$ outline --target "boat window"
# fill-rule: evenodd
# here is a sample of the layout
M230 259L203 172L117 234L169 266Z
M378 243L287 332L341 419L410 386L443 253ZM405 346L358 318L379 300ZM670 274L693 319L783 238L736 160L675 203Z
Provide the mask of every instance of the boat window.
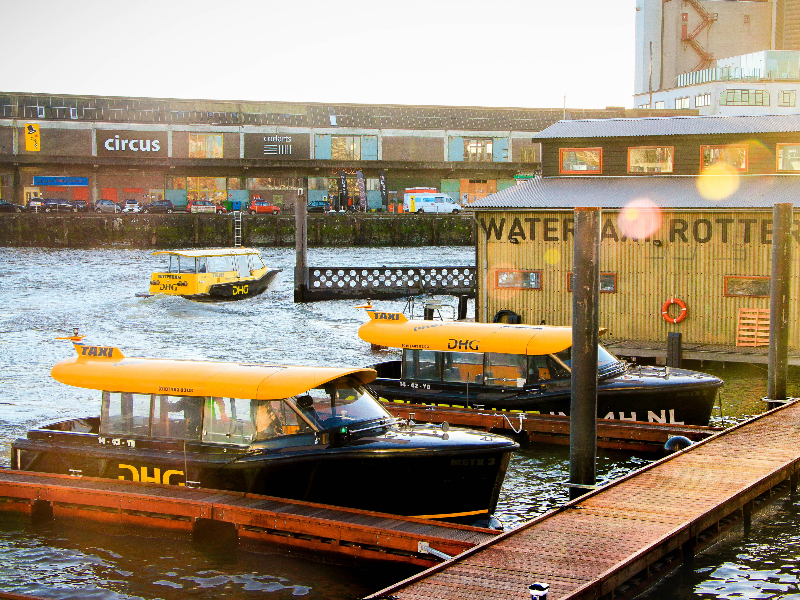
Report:
M286 435L291 435L301 432L297 415L284 400L251 400L250 411L250 418L255 427L255 434L254 441L260 441Z
M169 273L179 273L179 255L169 254Z
M147 394L119 393L112 393L104 392L101 413L100 435L128 435L149 436L149 429L151 402L151 395Z
M598 345L598 368L600 369L618 363L619 359L603 347L602 345ZM557 353L555 356L562 361L565 365L571 369L571 347Z
M207 272L207 257L198 257L197 260L197 272L199 273L203 273Z
M180 256L179 261L180 273L196 273L196 261L195 257Z
M426 350L413 350L405 349L403 352L403 378L430 381L437 381L441 380L440 372L441 352Z
M201 438L202 420L204 398L188 396L174 396L158 395L155 400L151 425L151 436L156 437L199 441Z
M391 418L391 416L357 379L352 377L343 377L316 388L311 389L303 395L297 397L297 405L321 430L351 425L360 422L378 419ZM310 396L311 403L303 396Z
M248 263L248 257L245 255L237 255L236 258L237 267L238 275L241 278L250 276L250 273Z
M507 387L523 387L526 381L528 370L528 364L527 355L492 353L486 353L485 356L484 380L487 385L491 385Z
M232 256L210 256L208 259L208 270L211 272L223 272L236 270L235 269Z
M262 260L259 255L255 254L249 255L250 265L250 269L255 271L261 269L266 268Z
M483 372L484 354L475 352L444 352L442 357L443 361L443 380L449 382L483 383Z
M251 400L217 397L207 397L205 404L202 440L209 442L239 444L248 444L254 439L256 430L254 421L251 417L250 410Z

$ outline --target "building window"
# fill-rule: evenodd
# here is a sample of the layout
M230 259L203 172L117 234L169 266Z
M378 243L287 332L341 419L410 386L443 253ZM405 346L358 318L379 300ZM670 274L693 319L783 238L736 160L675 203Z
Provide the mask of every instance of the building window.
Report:
M777 171L800 171L800 144L777 144L776 152L777 156Z
M187 177L187 201L200 200L205 200L220 204L227 199L226 178L222 177Z
M361 160L361 140L360 136L331 135L331 160Z
M722 92L720 98L720 105L725 106L770 106L770 96L768 92L764 90L734 89L729 89Z
M559 148L560 162L559 170L561 174L568 174L572 173L583 174L598 174L602 173L602 148Z
M726 164L739 171L747 171L748 162L747 157L747 145L738 145L736 146L701 146L701 171L715 164Z
M223 138L222 134L201 134L189 133L189 158L223 158Z
M496 270L496 288L513 289L541 289L541 271L500 270Z
M724 295L738 297L744 296L751 297L770 297L770 277L762 277L726 276L724 282Z
M673 173L673 159L674 147L632 147L628 149L628 173Z
M796 107L796 92L791 90L785 91L778 91L778 106L783 107Z
M656 109L664 109L665 107L665 102L663 101L656 101L653 108Z
M711 93L706 93L695 96L695 107L697 108L706 106L710 106L711 102Z
M690 98L688 97L675 98L675 109L686 109L690 108Z
M468 139L464 138L464 156L463 158L465 162L492 162L493 150L493 144L492 139Z
M539 162L538 155L538 147L520 147L520 153L519 162L528 163L534 163Z
M606 272L604 273L600 273L599 286L599 291L602 293L617 293L617 280L616 273L610 272ZM567 277L568 293L573 291L574 274L571 271Z

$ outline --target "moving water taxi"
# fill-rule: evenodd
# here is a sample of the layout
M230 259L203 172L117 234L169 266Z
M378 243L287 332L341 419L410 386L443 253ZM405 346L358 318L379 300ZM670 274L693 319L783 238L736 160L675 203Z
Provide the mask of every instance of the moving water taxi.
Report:
M168 259L167 270L152 273L149 289L149 293L141 293L136 296L144 297L160 294L177 295L194 301L227 301L244 299L263 293L281 269L270 269L263 262L257 250L246 248L218 248L210 249L162 251L153 252L153 255L166 255Z
M382 400L527 411L569 415L571 399L571 356L572 332L570 327L543 326L455 321L408 320L403 313L378 311L365 305L370 320L361 326L358 333L362 339L376 346L402 349L402 359L376 364L377 378L368 385ZM682 369L658 367L634 366L617 358L601 346L598 350L598 418L681 424L707 425L722 381L711 375Z
M124 356L119 348L85 345L77 334L71 339L78 354L53 366L51 374L60 383L98 391L99 415L68 419L34 429L12 443L12 469L230 490L429 519L451 520L469 524L490 524L511 453L518 445L508 438L441 426L419 425L393 418L365 387L377 374L369 368L290 366L227 362L133 358Z

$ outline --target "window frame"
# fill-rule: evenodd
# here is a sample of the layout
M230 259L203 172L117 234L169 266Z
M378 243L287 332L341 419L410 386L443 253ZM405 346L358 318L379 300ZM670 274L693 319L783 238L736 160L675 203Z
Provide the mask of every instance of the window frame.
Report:
M710 91L705 93L696 95L694 100L695 102L695 108L705 107L711 105L711 95Z
M675 110L686 109L690 108L690 96L685 96L683 97L679 97L675 98Z
M777 93L778 97L778 107L796 107L796 91L792 90L782 90ZM785 100L786 95L788 95L789 99Z
M701 172L717 163L712 163L706 164L704 155L707 150L712 150L716 149L723 150L729 150L739 148L744 149L744 167L741 168L728 162L723 163L740 172L747 172L749 168L749 144L746 143L742 144L712 145L700 145L700 172Z
M463 155L463 162L468 162L472 163L479 162L493 162L494 139L489 137L466 137L462 139L464 144ZM480 147L480 152L469 152L470 145Z
M569 147L567 148L559 148L559 174L580 175L601 175L603 172L603 147ZM568 170L564 170L564 154L568 152L596 152L598 155L598 170L582 170L578 169Z
M495 289L506 290L543 290L543 270L531 269L494 269L494 279ZM537 274L538 278L538 287L524 286L518 286L500 285L499 281L501 273Z
M636 146L632 147L628 147L627 158L627 173L634 175L670 174L674 174L674 166L675 150L674 146ZM636 150L647 150L650 149L666 149L670 151L670 171L631 171L631 151Z
M790 172L788 173L800 172L800 165L798 169L793 169L781 168L781 159L782 161L781 153L782 147L789 146L796 146L800 150L800 142L796 143L780 143L776 144L776 172ZM800 156L798 156L798 161L800 161Z
M729 275L725 275L724 278L723 293L723 297L738 298L767 298L771 296L768 290L766 294L735 294L729 293L728 284L729 286L729 280L736 279L743 280L741 279L754 280L765 280L769 281L772 277L768 276L749 276Z

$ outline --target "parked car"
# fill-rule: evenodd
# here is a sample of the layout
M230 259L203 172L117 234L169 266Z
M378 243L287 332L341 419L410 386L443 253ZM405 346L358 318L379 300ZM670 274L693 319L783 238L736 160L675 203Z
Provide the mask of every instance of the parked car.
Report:
M45 212L77 212L77 208L68 200L61 198L51 198L47 199L44 199L42 206Z
M175 209L173 203L169 200L156 200L147 205L143 206L141 210L145 213L172 213Z
M89 212L93 210L93 204L87 201L83 200L76 200L72 202L76 208L78 212Z
M121 211L118 205L110 200L104 199L99 201L98 201L95 207L95 212L99 213L103 212L107 212L116 213Z
M307 207L307 212L311 213L314 212L319 212L326 213L330 211L330 205L328 201L324 200L314 200L308 202Z
M26 209L24 206L12 203L7 202L3 200L0 200L0 212L22 212Z
M280 214L281 208L265 200L253 200L248 207L249 214Z
M29 211L33 212L37 212L43 209L43 199L39 197L35 197L30 199L29 199L27 207Z
M197 213L212 212L218 214L224 214L227 210L222 206L206 200L193 200L188 203L187 208L188 212L193 213Z
M127 213L136 213L140 212L140 207L138 203L135 199L126 199L123 205L122 212Z

